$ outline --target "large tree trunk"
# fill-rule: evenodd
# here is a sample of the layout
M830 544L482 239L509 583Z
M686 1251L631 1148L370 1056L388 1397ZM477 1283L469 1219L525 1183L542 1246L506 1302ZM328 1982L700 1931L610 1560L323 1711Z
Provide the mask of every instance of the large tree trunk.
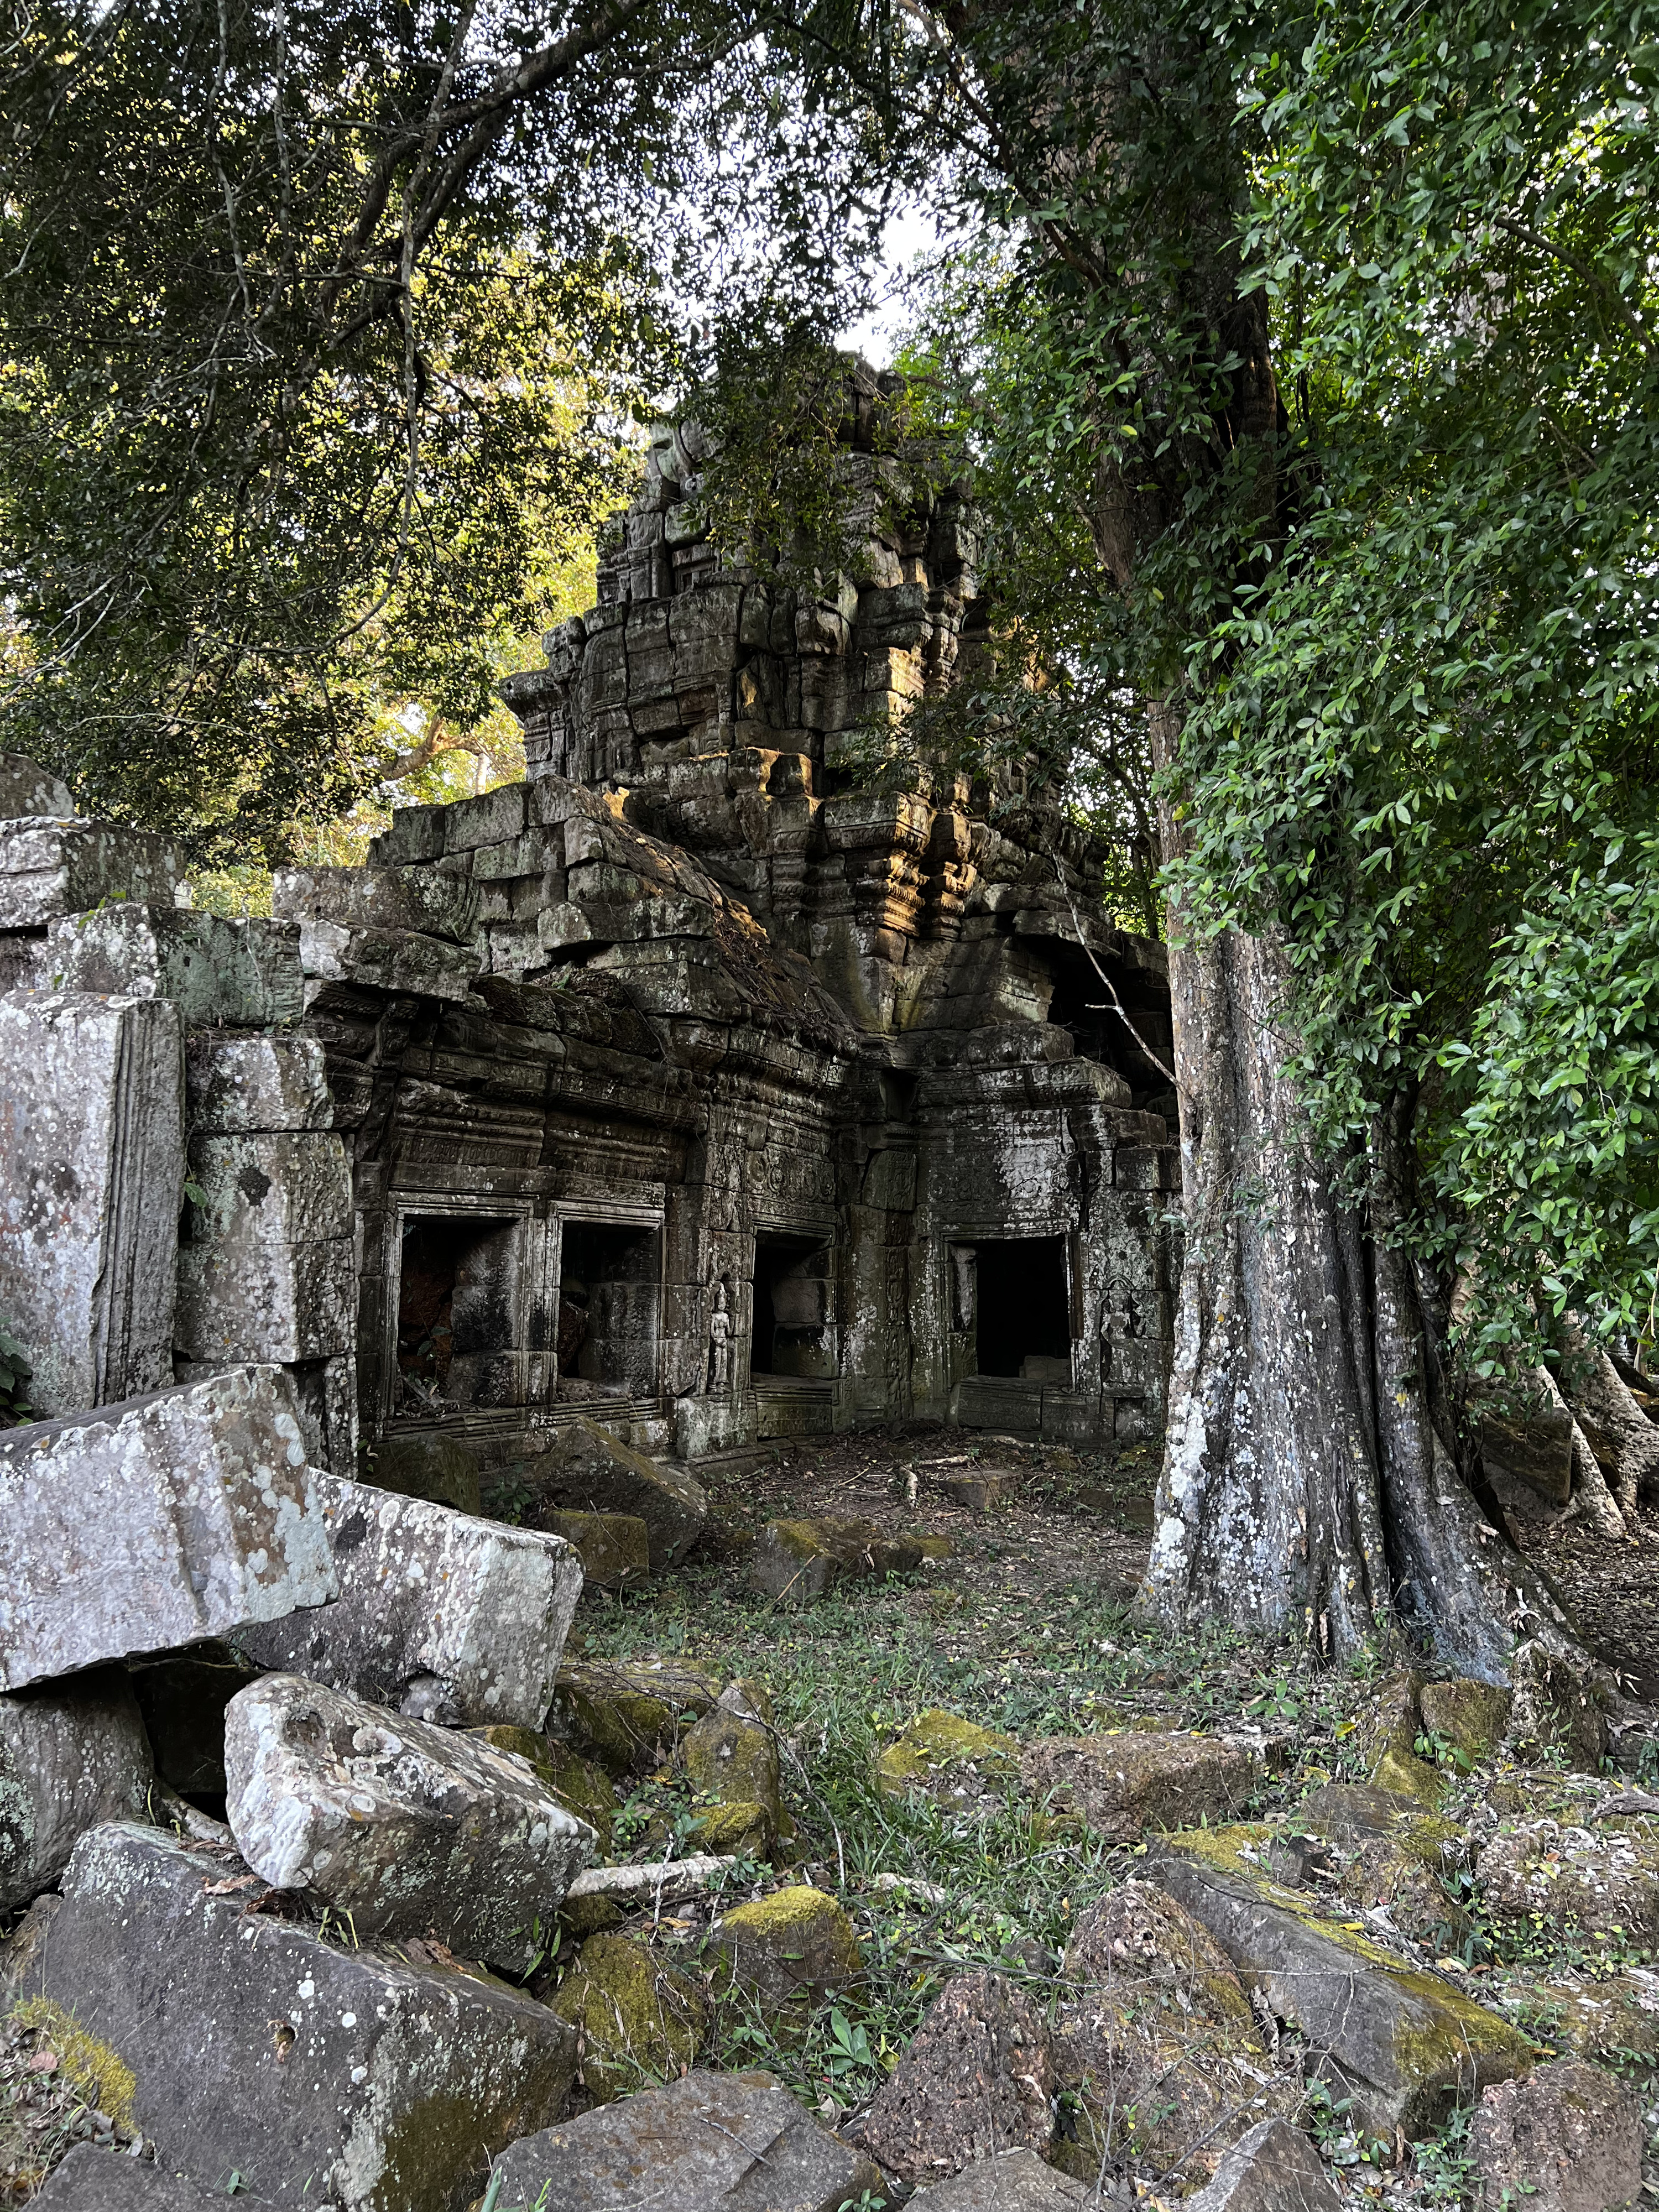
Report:
M1144 1604L1171 1624L1216 1620L1260 1631L1299 1632L1329 1657L1402 1634L1461 1672L1498 1680L1522 1638L1583 1663L1576 1632L1545 1588L1484 1513L1459 1467L1459 1424L1440 1361L1447 1321L1434 1284L1389 1237L1410 1195L1409 1099L1374 1134L1364 1208L1341 1204L1313 1149L1308 1116L1283 1070L1293 1048L1282 1026L1285 971L1269 943L1235 933L1192 941L1171 914L1170 969L1187 1227L1166 1443Z

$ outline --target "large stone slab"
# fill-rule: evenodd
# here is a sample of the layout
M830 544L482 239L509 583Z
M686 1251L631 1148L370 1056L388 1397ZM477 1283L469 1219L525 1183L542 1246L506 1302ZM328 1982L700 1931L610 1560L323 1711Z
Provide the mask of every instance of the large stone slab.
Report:
M0 1687L13 1689L124 1656L165 1650L326 1602L337 1588L316 1474L306 1464L299 1427L276 1370L252 1367L228 1370L193 1384L0 1434Z
M1027 1747L1020 1759L1022 1781L1051 1810L1078 1815L1099 1834L1128 1841L1147 1827L1174 1827L1234 1815L1244 1806L1256 1783L1254 1765L1245 1747L1218 1738L1186 1733L1119 1732L1080 1737L1042 1739Z
M590 1857L596 1838L544 1787L528 1761L486 1741L396 1714L295 1675L267 1675L239 1692L226 1707L224 1747L228 1819L240 1853L265 1881L347 1913L358 1936L432 1934L459 1955L524 1974L543 1948L571 1880Z
M142 1814L153 1776L150 1750L134 1694L125 1674L111 1668L79 1675L71 1681L0 1696L0 1910L13 1911L52 1887L64 1868L78 1836L99 1823Z
M33 2203L40 2212L222 2212L226 2201L223 2191L211 2191L157 2165L85 2142L70 2149Z
M510 2141L546 2124L562 2108L574 2071L574 2035L551 2011L507 1987L325 1939L313 1924L252 1909L263 1887L233 1854L186 1845L156 1830L111 1823L81 1838L64 1880L62 1904L46 1918L17 1993L59 2008L131 2077L128 2118L188 2178L222 2193L234 2172L252 2201L296 2208L328 2204L345 2212L450 2212L483 2189L483 2164Z
M1211 1930L1247 1982L1280 2017L1301 2027L1310 2071L1340 2085L1367 2132L1388 2138L1398 2129L1414 2139L1437 2126L1456 2103L1528 2069L1532 2049L1520 2032L1433 1974L1411 1970L1362 1935L1321 1919L1291 1892L1174 1849L1161 1853L1152 1871L1156 1879ZM1229 1832L1223 1830L1206 1850L1225 1854Z
M657 1572L678 1562L699 1536L708 1517L708 1495L702 1484L684 1469L665 1466L635 1449L585 1416L558 1429L538 1473L550 1496L564 1505L587 1511L633 1516L645 1522L651 1568Z
M232 921L207 911L163 904L123 902L92 912L56 918L48 925L44 963L54 988L173 1000L190 1024L224 1023L256 1026L297 1021L303 1009L297 927L264 920Z
M177 848L161 836L101 822L51 817L0 822L0 929L38 927L57 915L81 913L106 903L122 901L167 902L183 871Z
M351 1177L342 1138L323 1130L192 1135L188 1152L192 1189L179 1249L175 1343L181 1356L200 1361L267 1360L284 1363L341 1356L356 1349L357 1292Z
M369 866L279 870L273 883L273 911L305 927L327 923L351 929L415 933L471 945L478 928L479 896L477 885L466 876L415 866Z
M187 1124L191 1134L240 1134L264 1132L329 1130L333 1125L334 1107L327 1077L325 1049L320 1039L303 1033L280 1036L198 1030L186 1039Z
M75 803L68 787L60 779L26 756L0 751L0 823L40 816L68 820L75 816Z
M538 2212L631 2212L641 2204L642 2177L653 2205L704 2212L837 2212L867 2191L886 2193L873 2162L822 2126L767 2072L722 2075L697 2069L660 2089L642 2092L514 2144L491 2170L500 2208L535 2207Z
M106 1404L171 1383L177 1237L183 1179L183 1032L178 1009L164 1001L20 992L0 998L0 1310L33 1360L33 1402L48 1415Z
M339 1568L340 1599L325 1610L245 1631L234 1640L260 1667L297 1674L407 1714L453 1726L500 1722L539 1729L551 1699L559 1660L582 1582L575 1550L556 1537L510 1527L333 1477L317 1475L315 1483Z

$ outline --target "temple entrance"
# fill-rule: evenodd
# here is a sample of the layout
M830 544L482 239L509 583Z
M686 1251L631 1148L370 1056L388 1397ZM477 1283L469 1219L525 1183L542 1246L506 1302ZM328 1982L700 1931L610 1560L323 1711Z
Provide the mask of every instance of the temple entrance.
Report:
M403 1410L440 1413L473 1407L498 1407L516 1403L520 1381L516 1316L520 1224L516 1218L440 1214L405 1216L402 1225L396 1352Z
M660 1318L660 1232L654 1227L566 1218L562 1231L557 1331L558 1399L568 1401L590 1396L639 1397L657 1389Z
M978 1240L974 1249L975 1328L978 1374L1062 1385L1071 1381L1072 1332L1065 1237L1054 1236L1041 1238Z
M751 1376L827 1379L835 1374L830 1327L830 1245L809 1235L763 1232L757 1234L750 1364Z

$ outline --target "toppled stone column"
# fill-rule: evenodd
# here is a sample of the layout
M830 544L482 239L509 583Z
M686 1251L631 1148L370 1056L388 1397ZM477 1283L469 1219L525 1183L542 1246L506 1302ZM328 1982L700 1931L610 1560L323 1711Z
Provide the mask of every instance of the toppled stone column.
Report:
M157 1830L110 1823L81 1838L17 1995L40 1999L110 2051L131 2080L131 2123L164 2148L169 2165L210 2188L238 2172L251 2202L340 2207L340 2212L447 2212L482 2190L484 2162L517 2136L549 2124L563 2106L574 2075L574 2034L553 2012L508 1988L326 1941L313 1925L248 1911L260 1883L233 1855L183 1844Z
M100 1823L143 1813L153 1774L150 1751L136 1699L125 1673L112 1669L76 1677L73 1681L0 1697L0 1910L14 1911L52 1886L67 1864L73 1845L82 1832Z
M183 1031L178 1008L162 1000L20 992L0 998L0 1310L30 1353L35 1406L48 1415L107 1404L171 1383L178 1224L184 1175Z
M228 1818L241 1854L266 1882L346 1911L358 1936L433 1934L453 1952L518 1973L528 1972L574 1876L588 1860L596 1837L545 1789L528 1761L484 1741L401 1716L290 1674L264 1676L232 1698L224 1715Z
M315 1477L339 1570L340 1601L325 1610L244 1631L234 1641L255 1663L269 1670L294 1673L408 1715L451 1726L502 1723L540 1729L551 1699L559 1660L582 1582L578 1555L560 1538L500 1524L334 1477Z
M0 1434L0 1688L14 1689L117 1657L173 1648L326 1602L337 1589L324 1517L295 1417L275 1370L252 1366L84 1414L27 1425Z

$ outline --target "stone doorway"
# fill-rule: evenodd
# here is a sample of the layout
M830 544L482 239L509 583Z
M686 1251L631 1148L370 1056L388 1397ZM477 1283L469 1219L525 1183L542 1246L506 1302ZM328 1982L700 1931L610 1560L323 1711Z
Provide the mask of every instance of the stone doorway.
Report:
M756 1237L750 1367L751 1376L828 1381L834 1376L836 1362L830 1326L830 1244L822 1238L802 1233L760 1231Z
M1042 1237L978 1240L974 1248L975 1352L977 1374L1064 1387L1071 1382L1073 1340L1066 1237L1058 1235Z
M401 1224L396 1346L399 1411L433 1413L514 1405L522 1390L517 1318L520 1265L519 1218L455 1213L405 1214Z
M558 1400L651 1397L658 1389L661 1297L660 1230L654 1224L566 1218L562 1225L557 1331Z

